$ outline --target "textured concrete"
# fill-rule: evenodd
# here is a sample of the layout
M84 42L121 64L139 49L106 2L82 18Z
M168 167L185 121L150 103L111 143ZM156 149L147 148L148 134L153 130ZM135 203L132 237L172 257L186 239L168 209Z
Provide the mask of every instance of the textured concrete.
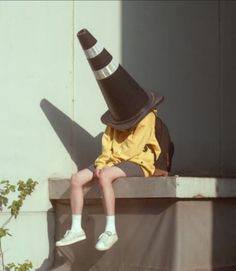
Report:
M114 182L114 187L116 198L225 198L236 197L236 179L216 178L186 177L172 176L174 177L158 177L144 178L140 177L120 178ZM51 200L62 199L69 199L69 179L49 179L49 196ZM94 199L101 198L101 194L98 185L94 181L92 186L91 184L84 189L85 193L85 198L90 199Z

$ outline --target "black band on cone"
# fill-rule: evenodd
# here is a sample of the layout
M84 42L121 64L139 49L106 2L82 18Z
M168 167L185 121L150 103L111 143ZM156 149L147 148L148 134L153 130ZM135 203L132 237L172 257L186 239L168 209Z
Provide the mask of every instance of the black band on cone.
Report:
M106 49L102 49L104 50L98 55L94 58L88 59L88 61L93 71L99 70L103 68L108 65L111 61L112 60L112 56L108 53Z

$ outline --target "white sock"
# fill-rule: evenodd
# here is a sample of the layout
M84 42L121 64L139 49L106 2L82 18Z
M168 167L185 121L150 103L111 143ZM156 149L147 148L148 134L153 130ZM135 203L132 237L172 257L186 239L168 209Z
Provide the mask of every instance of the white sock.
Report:
M115 218L115 216L113 215L111 216L106 216L106 224L105 231L108 231L112 233L116 233Z
M73 215L72 213L72 220L71 231L77 232L81 230L82 230L81 223L81 214L75 214Z

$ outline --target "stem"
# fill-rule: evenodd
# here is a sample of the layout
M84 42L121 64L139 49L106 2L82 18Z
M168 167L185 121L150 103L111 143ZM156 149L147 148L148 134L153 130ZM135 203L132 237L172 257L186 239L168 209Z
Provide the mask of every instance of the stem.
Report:
M2 241L0 237L0 249L1 258L2 266L2 270L5 271L4 255L3 253L2 246L2 242L1 241Z
M11 215L5 222L1 227L3 228L12 220L13 216Z

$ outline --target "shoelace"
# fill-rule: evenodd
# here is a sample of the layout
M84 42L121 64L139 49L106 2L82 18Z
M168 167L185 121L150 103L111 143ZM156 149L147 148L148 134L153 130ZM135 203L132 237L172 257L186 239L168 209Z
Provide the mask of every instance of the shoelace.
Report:
M108 240L111 235L112 237L112 232L109 231L105 231L107 232L102 233L99 238L99 240L104 239L102 241L106 242Z
M70 231L68 229L64 235L65 238L69 233Z

